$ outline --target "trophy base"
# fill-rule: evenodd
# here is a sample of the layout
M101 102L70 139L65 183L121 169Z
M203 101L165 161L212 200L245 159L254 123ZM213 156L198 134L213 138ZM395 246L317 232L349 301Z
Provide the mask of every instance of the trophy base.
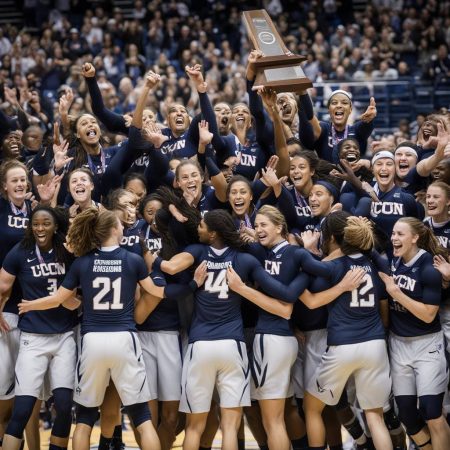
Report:
M266 67L258 71L255 80L253 89L257 89L261 86L272 89L277 93L286 92L291 92L298 93L314 86L312 83L305 75L300 66L279 66L277 67Z

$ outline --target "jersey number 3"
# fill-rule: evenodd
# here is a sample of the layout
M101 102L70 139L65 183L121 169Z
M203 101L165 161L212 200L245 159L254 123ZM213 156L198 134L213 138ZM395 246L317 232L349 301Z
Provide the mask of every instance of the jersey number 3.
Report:
M351 298L350 307L373 307L375 304L375 297L373 293L373 282L371 277L369 274L365 274L362 280L361 284L358 288L351 291Z
M101 290L94 296L93 301L93 310L107 310L112 309L119 310L123 309L123 303L120 302L121 286L121 278L118 278L112 282L109 277L98 277L93 280L93 288L101 288ZM112 290L112 302L108 301L101 302L108 293Z
M218 293L218 299L228 299L228 286L226 278L226 268L217 273L213 272L207 272L207 278L205 284L204 290L209 293L216 294Z

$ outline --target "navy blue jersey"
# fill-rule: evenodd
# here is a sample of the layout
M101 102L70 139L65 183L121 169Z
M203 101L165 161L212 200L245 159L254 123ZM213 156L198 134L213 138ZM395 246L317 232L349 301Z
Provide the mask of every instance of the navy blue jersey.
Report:
M133 253L121 248L116 248L111 251L97 250L75 260L61 285L65 288L72 290L79 287L83 293L83 316L81 326L81 333L96 332L137 331L134 319L134 306L136 286L138 282L148 277L148 272L144 260L140 257Z
M311 309L306 306L303 302L299 301L294 304L294 306L291 318L292 325L299 330L303 332L312 331L327 328L328 312L327 306ZM312 293L320 292L322 289L316 286L316 282L317 278L311 278L308 288Z
M165 297L161 300L156 308L151 313L143 323L136 326L139 331L175 331L179 330L180 326L179 314L178 310L177 299ZM167 283L187 284L191 278L186 272L182 272L174 276L166 275L159 271L153 271L150 275L156 286L166 286Z
M426 189L428 183L428 177L423 177L418 174L417 169L417 165L416 167L411 168L408 173L404 179L400 181L399 186L406 192L412 195L419 191Z
M311 210L309 206L308 198L305 198L298 193L294 187L289 189L282 185L281 195L277 199L278 207L285 217L289 229L295 228L301 231L301 232L307 230L311 220Z
M6 257L3 263L3 269L10 274L15 276L21 286L24 300L34 300L54 294L62 282L66 273L66 267L64 263L57 262L54 251L36 253L35 249L29 250L21 248L20 243L15 245ZM71 311L61 306L57 308L41 311L31 311L21 316L19 323L19 328L25 332L41 334L55 334L64 333L71 330L75 323L77 315L75 311Z
M202 217L209 211L216 209L227 209L227 204L221 202L217 199L214 187L206 185L202 185L202 194L198 204L197 208L200 212Z
M146 223L140 230L141 236L147 249L151 251L156 251L162 249L162 241L160 236L151 229L151 224Z
M347 272L352 269L362 267L366 272L359 288L352 291L343 293L328 305L328 321L327 325L328 335L327 341L328 345L344 345L358 343L378 339L384 339L385 334L379 310L379 301L387 298L386 291L374 265L362 254L344 256L330 261L334 266L328 278L317 278L313 283L312 290L318 292L328 289L342 280Z
M374 221L378 230L389 238L390 238L394 226L398 219L402 217L415 217L420 218L422 211L415 199L412 195L405 192L400 188L395 186L388 192L381 192L375 185L375 190L380 201L380 202L371 202L370 218Z
M140 241L142 234L142 230L146 224L145 220L139 219L134 223L132 227L124 228L123 235L122 239L119 246L125 249L140 256L144 255L143 254L142 247Z
M287 241L282 241L270 250L258 244L253 244L249 247L249 251L263 264L266 271L277 280L286 285L292 281L299 273L303 269L302 271L325 276L328 274L328 270L329 263L323 263L314 259L312 255L304 249L297 246L290 245ZM280 335L292 335L292 329L289 321L285 319L270 313L260 308L255 332L260 333ZM306 278L309 284L309 277Z
M399 258L393 259L391 269L394 280L404 294L416 301L426 304L439 306L441 299L441 289L442 279L441 275L433 266L433 258L431 254L420 248L418 253L406 264ZM438 332L441 328L440 322L438 313L431 323L426 323L415 316L394 299L389 298L390 318L390 328L392 332L400 336L413 337Z
M423 222L427 227L431 229L442 247L447 250L450 250L450 220L443 223L436 223L431 217L427 217Z
M17 208L13 208L8 200L0 197L0 228L1 232L0 237L0 264L3 265L3 261L10 250L19 242L23 239L29 220L28 216L31 212L31 202L28 200L25 201L26 214L17 210ZM13 286L10 296L4 307L4 312L18 314L18 310L17 303L23 298L19 284L17 280Z
M335 130L331 122L327 121L320 121L321 133L319 137L315 142L311 142L310 135L302 130L303 120L301 120L300 129L300 139L305 147L316 150L319 157L335 164L339 163L338 143L343 139L352 137L357 140L360 148L361 154L364 155L367 147L367 140L370 136L373 130L373 121L369 123L358 121L353 125L347 125L343 131L339 131Z
M187 159L196 155L198 148L198 124L200 120L200 115L197 115L191 122L190 126L183 134L178 137L175 136L170 128L165 128L160 131L165 135L169 138L160 148L160 152L168 157L168 159Z
M195 307L193 319L190 331L189 341L229 339L244 340L241 312L241 297L229 289L226 279L226 268L232 266L244 282L249 281L256 282L267 294L285 301L295 302L308 283L308 278L305 274L301 274L296 277L293 283L288 287L277 281L265 271L257 259L251 255L229 248L218 250L202 244L190 245L184 250L193 256L196 264L206 261L208 269L206 282L195 294Z

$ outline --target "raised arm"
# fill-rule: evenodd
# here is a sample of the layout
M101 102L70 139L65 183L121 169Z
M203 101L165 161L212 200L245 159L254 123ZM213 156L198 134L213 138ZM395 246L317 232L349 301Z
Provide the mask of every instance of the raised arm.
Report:
M437 138L431 138L432 140L436 139L436 149L434 153L429 157L422 160L417 163L416 169L418 174L423 177L428 177L437 165L445 158L449 156L447 152L450 152L450 134L444 130L442 124L438 123L437 125L438 129L438 133ZM447 151L446 150L447 147L449 147Z
M142 128L143 120L143 112L145 108L148 96L151 90L157 85L160 80L160 76L154 72L150 71L146 76L144 85L139 96L131 124L132 125L137 128Z
M307 91L300 92L298 113L299 115L299 136L303 145L310 149L312 149L316 140L320 137L322 130L320 123L314 113L312 102Z
M95 115L105 126L110 132L128 135L128 128L125 119L122 115L109 110L105 106L103 100L95 75L95 67L89 63L85 63L82 67L82 74L85 78L86 83L91 97L92 110Z
M182 271L188 268L194 264L195 260L192 254L187 252L182 252L175 255L169 260L163 260L162 258L158 257L154 260L153 265L154 270L159 270L170 275L173 275Z

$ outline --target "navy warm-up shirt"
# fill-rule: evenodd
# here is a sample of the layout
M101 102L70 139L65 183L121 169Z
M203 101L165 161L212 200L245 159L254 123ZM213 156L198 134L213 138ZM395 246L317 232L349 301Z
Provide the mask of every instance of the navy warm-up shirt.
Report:
M404 263L400 257L393 260L391 269L395 282L400 288L403 293L414 300L426 304L439 306L441 299L441 290L442 278L440 273L433 266L433 256L421 248L418 253L407 263ZM439 315L438 313L431 323L426 323L415 316L394 299L389 298L390 320L390 330L397 335L409 337L420 336L437 332L441 330Z
M387 297L383 284L374 266L362 253L349 256L344 256L330 261L333 265L328 278L318 278L313 284L313 292L323 291L337 284L350 269L361 267L367 272L359 288L351 292L345 292L328 305L328 321L327 326L328 334L327 341L328 345L345 345L386 338L379 310L379 301Z
M143 259L137 255L122 248L116 248L111 251L97 250L75 260L62 284L64 288L72 290L79 287L83 290L83 319L81 325L81 333L98 332L136 331L134 316L135 291L138 282L148 277L148 271Z
M31 203L28 199L25 202L27 213L26 215L20 212L14 212L9 201L1 197L0 198L0 265L3 265L4 260L9 251L19 242L23 239L29 220L29 216L31 213ZM14 284L9 298L4 307L3 311L15 314L18 314L18 310L17 303L23 298L22 295L19 282L17 280Z
M34 300L54 294L62 282L66 273L66 267L64 263L57 262L54 251L40 253L43 262L40 261L35 249L27 250L21 248L19 243L9 252L4 261L3 266L4 270L15 276L19 282L22 289L23 298L27 300ZM55 334L64 333L71 330L75 323L77 315L75 311L71 311L61 306L60 307L41 311L30 311L20 317L19 327L23 332L42 334Z
M308 278L305 274L298 275L290 286L286 286L276 280L266 272L257 259L250 255L231 248L220 250L201 244L195 244L187 247L184 251L191 254L195 260L195 264L199 264L203 261L207 261L207 278L204 284L195 294L195 309L189 339L190 343L200 340L234 339L244 341L243 327L241 312L241 297L229 289L226 279L226 270L230 265L237 272L243 281L254 281L269 295L290 302L294 302L307 286Z

